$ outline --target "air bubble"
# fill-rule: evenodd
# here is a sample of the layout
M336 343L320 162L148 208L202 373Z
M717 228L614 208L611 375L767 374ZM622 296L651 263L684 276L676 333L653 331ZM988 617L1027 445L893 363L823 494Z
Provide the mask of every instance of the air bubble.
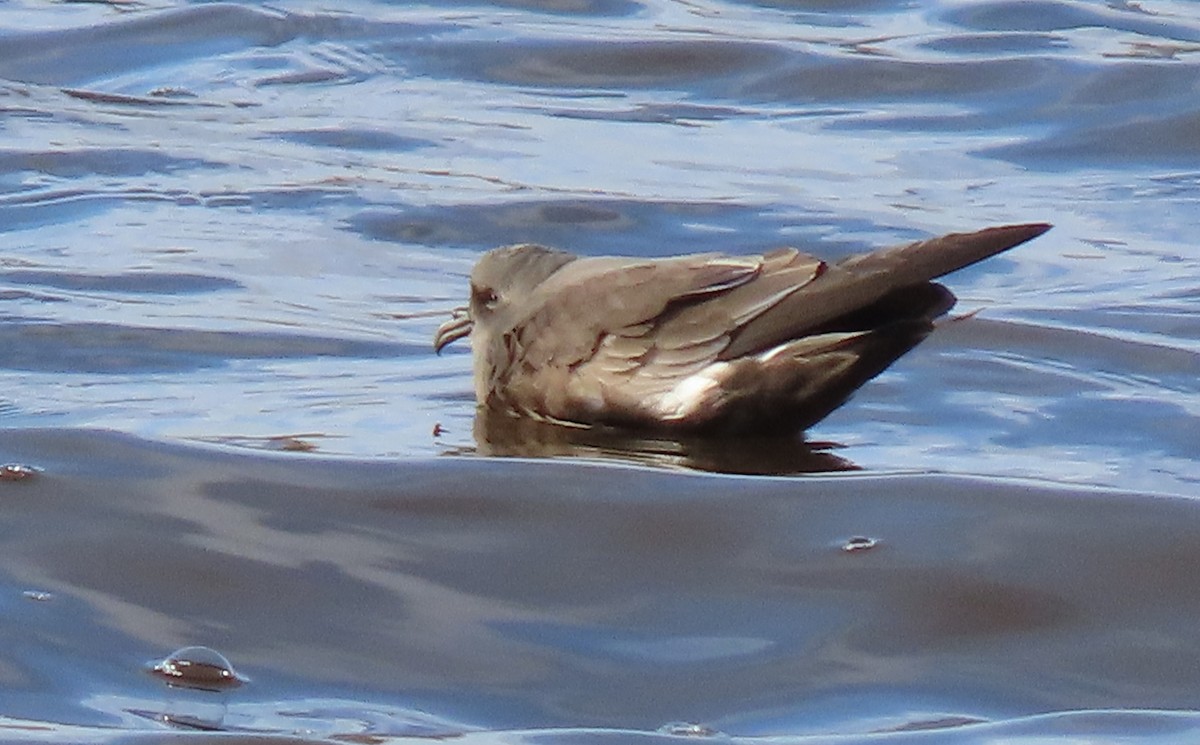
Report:
M41 470L37 467L21 464L11 463L0 465L0 482L10 481L14 482L27 480L33 478L39 474Z
M857 552L869 550L875 548L879 543L878 539L862 536L856 536L846 540L841 546L841 549L846 552Z
M233 669L232 664L220 653L210 648L201 646L192 646L179 649L160 661L153 664L150 669L151 674L164 680L169 686L207 691L224 691L241 686L247 680Z
M215 650L201 646L192 646L179 649L163 659L148 666L148 672L166 682L168 691L160 717L163 722L180 727L210 731L222 730L227 709L227 692L242 685L248 680L237 673L225 657Z
M706 725L696 723L684 722L671 722L659 728L660 733L672 736L696 738L711 738L721 736L723 733Z

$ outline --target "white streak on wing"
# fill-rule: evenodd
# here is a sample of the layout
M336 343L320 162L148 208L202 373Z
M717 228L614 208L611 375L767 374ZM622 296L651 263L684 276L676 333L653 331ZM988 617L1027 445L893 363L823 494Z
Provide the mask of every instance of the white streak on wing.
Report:
M758 360L763 363L770 362L775 358L785 354L795 357L800 357L813 352L823 353L827 352L836 345L857 337L863 336L869 332L861 331L859 332L834 332L795 339L776 346L758 355Z
M713 403L714 393L720 390L726 372L730 366L728 362L719 362L706 366L700 371L683 379L657 401L655 407L659 416L666 420L674 420L686 418L702 407Z

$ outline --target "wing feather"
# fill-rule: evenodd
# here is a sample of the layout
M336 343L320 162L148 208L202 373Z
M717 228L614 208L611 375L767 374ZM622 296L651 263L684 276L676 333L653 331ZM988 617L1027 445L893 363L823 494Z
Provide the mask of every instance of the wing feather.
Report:
M690 374L698 366L707 365L714 361L729 343L729 335L721 335L705 341L687 346L668 348L656 346L648 357L644 366L648 372L664 375L675 376Z
M1049 229L1048 224L1025 224L990 228L970 233L952 234L852 257L827 267L812 285L782 298L772 308L747 322L738 332L724 354L726 360L763 350L819 328L823 324L869 304L898 289L924 283L1030 240Z
M707 254L653 261L613 258L580 259L565 266L537 287L527 303L531 310L514 324L513 332L518 335L524 364L534 371L544 366L577 367L602 353L630 359L649 352L662 316L669 306L694 302L729 291L753 280L758 275L760 263L756 257L744 258ZM607 339L624 339L630 343L613 341L606 347Z
M645 412L682 382L722 359L739 330L815 280L827 269L822 261L793 249L781 249L761 256L741 257L707 254L652 261L616 258L581 259L571 262L537 286L526 304L530 311L514 325L511 344L520 349L521 373L534 388L539 388L549 414L565 419L594 417L598 412ZM554 395L529 377L556 380Z
M765 313L810 283L824 272L825 264L820 260L793 249L780 249L761 257L761 270L753 282L748 282L706 302L683 306L661 322L654 331L659 346L675 348L703 343L722 336L728 337L754 319Z

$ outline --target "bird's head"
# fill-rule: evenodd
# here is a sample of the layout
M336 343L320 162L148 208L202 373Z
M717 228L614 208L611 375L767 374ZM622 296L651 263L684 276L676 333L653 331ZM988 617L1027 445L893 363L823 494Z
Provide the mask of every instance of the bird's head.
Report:
M469 335L477 327L484 332L513 325L519 319L520 303L528 297L540 283L564 265L577 258L571 254L533 244L520 244L494 249L488 252L478 261L471 274L469 305L455 309L451 319L440 326L435 334L434 345L436 353L452 342Z

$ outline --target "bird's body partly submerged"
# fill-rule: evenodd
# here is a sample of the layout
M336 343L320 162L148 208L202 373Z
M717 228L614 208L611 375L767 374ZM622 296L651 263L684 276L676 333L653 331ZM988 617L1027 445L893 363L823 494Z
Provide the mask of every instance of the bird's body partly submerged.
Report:
M577 426L603 425L684 432L797 431L815 423L843 403L851 393L922 340L956 300L948 290L931 280L1034 238L1050 228L1045 224L1026 224L948 235L829 263L790 248L744 257L709 253L657 260L610 257L586 258L531 244L502 247L484 254L472 272L470 304L437 330L435 349L470 334L477 402L491 411Z

